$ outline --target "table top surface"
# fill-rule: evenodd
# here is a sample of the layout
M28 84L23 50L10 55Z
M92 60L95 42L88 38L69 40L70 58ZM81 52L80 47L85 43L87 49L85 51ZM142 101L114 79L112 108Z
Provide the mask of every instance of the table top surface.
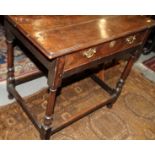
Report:
M150 20L143 16L7 16L7 18L22 34L26 36L28 40L32 42L48 59L51 59L76 51L93 46L109 41L113 40L120 37L136 32L155 26L155 22L152 20Z

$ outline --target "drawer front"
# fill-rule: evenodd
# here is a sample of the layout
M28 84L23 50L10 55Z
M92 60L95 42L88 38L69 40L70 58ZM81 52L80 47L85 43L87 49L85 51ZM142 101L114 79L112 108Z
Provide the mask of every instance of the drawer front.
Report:
M130 35L122 38L120 38L110 42L107 42L103 44L90 48L70 54L65 56L65 62L64 71L68 71L73 69L75 68L79 68L77 67L82 66L91 62L99 59L105 57L112 55L119 52L133 47L137 45L142 43L144 39L145 32L138 32L140 33Z

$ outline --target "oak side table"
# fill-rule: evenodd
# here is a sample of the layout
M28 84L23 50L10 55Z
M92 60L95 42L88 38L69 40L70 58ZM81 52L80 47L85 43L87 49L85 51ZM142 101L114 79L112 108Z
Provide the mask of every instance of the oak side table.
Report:
M143 16L5 16L5 25L8 50L7 49L8 61L7 89L9 94L9 98L15 98L24 111L40 133L42 139L49 139L51 135L57 132L94 111L106 105L110 108L119 96L126 79L135 61L141 52L141 50L153 26L155 26L155 22L152 20ZM52 126L57 88L61 86L61 84L63 79L74 74L79 74L84 71L100 64L104 64L108 60L119 59L123 59L125 54L129 56L129 57L126 65L114 89L110 87L104 82L104 80L93 74L91 76L93 80L109 93L110 97L107 101L99 103L88 108L77 115L72 116L68 121L63 123L57 127ZM17 39L22 45L26 47L33 56L47 69L48 73L47 80L49 88L49 96L44 118L44 124L38 121L26 105L25 101L19 94L16 89L16 86L26 81L37 77L40 73L21 79L15 80L14 73L14 62L13 57L14 53L13 48L15 39Z

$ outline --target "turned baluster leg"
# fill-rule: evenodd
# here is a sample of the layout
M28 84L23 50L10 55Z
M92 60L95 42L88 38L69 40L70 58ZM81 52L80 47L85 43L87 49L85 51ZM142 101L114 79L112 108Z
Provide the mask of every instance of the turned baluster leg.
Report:
M15 80L14 75L14 55L13 42L14 38L8 34L7 41L7 72L8 70L7 75L7 83L8 97L9 99L13 99L13 95L10 93L9 89L9 85L14 85Z
M115 87L116 93L115 92L116 97L116 101L119 95L120 95L121 91L126 79L127 79L128 76L131 70L134 63L138 58L139 57L144 46L149 35L151 31L152 30L147 30L147 31L144 36L143 42L140 48L132 54L127 63L127 64L124 69L119 80L116 85L116 89ZM114 102L109 104L106 106L109 108L111 108Z
M45 140L50 139L50 137L52 129L51 124L52 126L53 118L54 111L56 96L56 90L50 89L49 95L48 97L48 101L47 101L48 103L46 109L46 111L44 119L43 132L41 134L41 138Z
M124 70L123 71L119 80L116 86L116 92L119 94L121 91L126 79L127 79L128 76L131 70L135 60L136 56L134 55L132 55L127 63L127 65L126 65Z
M44 139L50 139L50 135L52 134L52 124L53 120L54 112L56 97L57 88L61 85L62 78L62 74L64 65L64 59L62 58L57 58L53 64L52 65L51 70L49 70L48 78L49 92L48 101L46 109L46 111L44 119L44 123L42 127L43 131L41 134L41 138Z
M123 71L119 80L116 85L116 89L115 87L116 93L114 94L118 97L115 98L117 99L121 92L123 86L130 72L135 61L137 57L138 52L134 52L136 53L132 55L129 59ZM112 107L114 103L115 102L107 104L108 109L109 108L113 108Z

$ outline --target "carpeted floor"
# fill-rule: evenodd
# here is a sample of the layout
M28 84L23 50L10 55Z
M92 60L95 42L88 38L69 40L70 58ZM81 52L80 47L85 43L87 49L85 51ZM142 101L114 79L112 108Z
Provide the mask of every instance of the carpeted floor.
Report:
M17 78L24 77L28 75L29 75L38 71L35 65L31 62L29 58L28 59L22 51L24 50L22 49L17 46L15 46L14 51L15 68L15 77ZM4 27L0 24L0 85L1 83L6 81L7 69L7 62L6 64L7 60L7 49L5 33Z
M120 97L114 105L112 109L108 109L104 107L57 133L52 136L51 139L94 139L155 139L155 84L147 80L141 75L136 71L132 71L128 79ZM90 105L100 102L106 98L107 96L100 87L93 82L90 78L85 78L87 79L77 81L76 83L73 83L62 88L61 93L57 100L56 112L54 125L57 125L63 121L67 120L72 114L77 112ZM0 139L40 139L38 132L20 108L17 103L15 103L0 108ZM35 112L38 119L41 119L44 113L45 107L46 106L47 90L45 89L32 96L27 98L28 106ZM108 71L105 78L110 85L114 84L115 80L117 80L120 67L115 69Z

